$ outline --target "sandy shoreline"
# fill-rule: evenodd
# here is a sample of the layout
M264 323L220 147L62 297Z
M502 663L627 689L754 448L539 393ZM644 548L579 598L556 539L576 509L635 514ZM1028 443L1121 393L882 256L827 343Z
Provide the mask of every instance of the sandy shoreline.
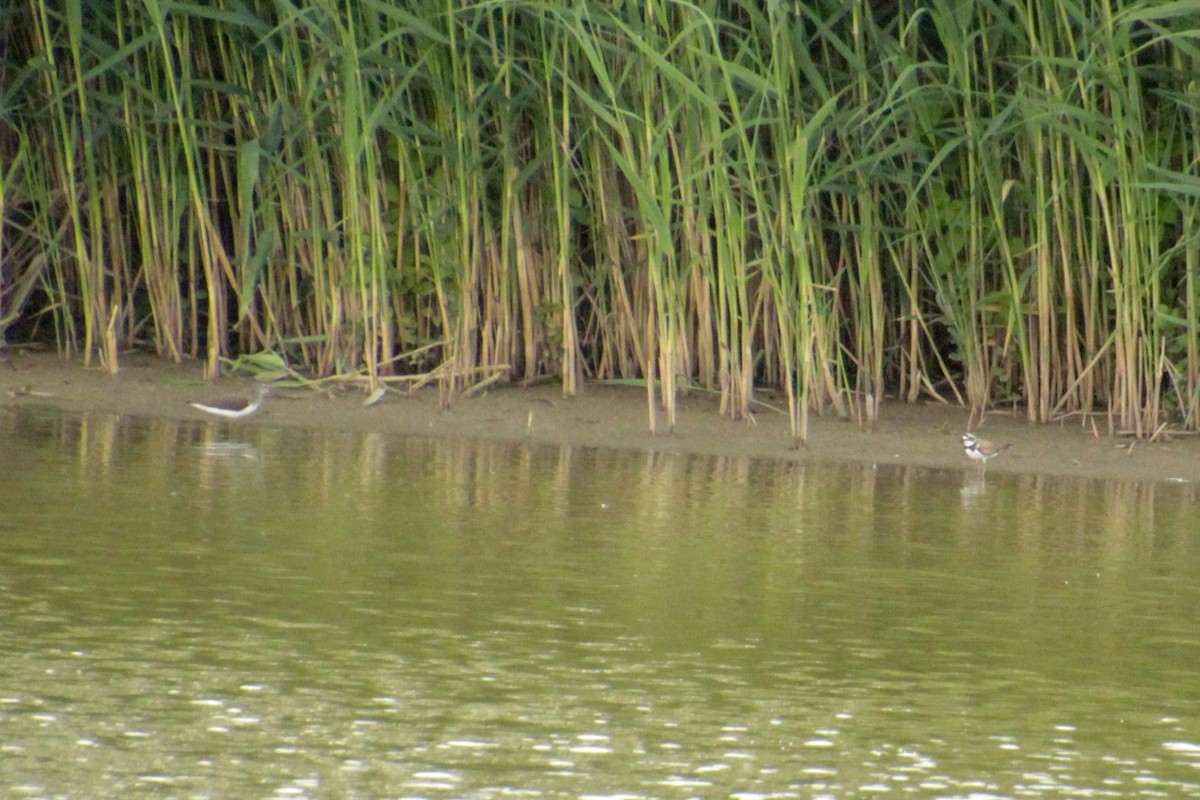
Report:
M646 392L636 387L589 384L575 397L563 397L557 382L533 387L501 386L455 402L449 410L441 408L436 389L424 389L410 396L390 394L374 407L363 407L364 395L351 391L338 396L301 389L277 390L260 414L235 424L288 426L390 434L469 438L794 460L910 465L955 470L975 470L964 455L959 440L968 420L965 408L886 402L874 432L831 417L812 417L808 447L795 449L785 415L767 409L756 414L754 423L733 422L718 415L716 396L697 392L681 398L675 432L648 434ZM130 355L123 360L121 373L114 376L53 355L13 349L0 355L0 408L10 414L29 404L51 405L67 412L106 412L173 419L207 419L186 403L191 400L210 398L251 385L249 380L227 379L214 386L203 383L200 363L174 365L150 356ZM1036 427L1001 411L990 414L977 432L995 442L1012 444L1012 449L989 462L988 475L1018 473L1139 480L1200 482L1200 436L1177 436L1152 444L1107 436L1104 417Z

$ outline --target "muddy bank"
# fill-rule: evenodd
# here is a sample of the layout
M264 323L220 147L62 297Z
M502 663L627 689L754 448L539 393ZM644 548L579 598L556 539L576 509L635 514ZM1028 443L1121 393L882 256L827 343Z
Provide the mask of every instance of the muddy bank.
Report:
M575 397L564 397L555 382L531 388L496 387L442 409L436 389L424 389L412 395L390 394L374 407L363 407L364 394L354 390L318 393L305 389L276 390L257 416L230 424L292 426L401 435L455 437L798 460L914 465L965 471L975 468L964 456L959 439L969 418L965 409L945 405L885 403L879 423L872 432L832 417L813 417L807 448L795 448L784 414L760 409L752 422L733 422L718 415L716 395L695 392L681 399L674 433L648 434L646 391L636 387L589 384ZM189 400L208 399L249 386L251 381L228 379L214 386L203 383L200 364L173 365L146 355L125 356L120 374L113 376L49 354L12 349L0 359L0 406L6 414L30 404L50 405L68 412L96 411L176 419L213 419L187 405ZM1200 482L1200 436L1174 436L1153 444L1108 436L1105 417L1066 420L1059 424L1035 426L1004 412L995 412L976 428L980 435L1013 448L989 462L988 475L1017 472L1090 477ZM782 406L782 398L763 392L762 399Z

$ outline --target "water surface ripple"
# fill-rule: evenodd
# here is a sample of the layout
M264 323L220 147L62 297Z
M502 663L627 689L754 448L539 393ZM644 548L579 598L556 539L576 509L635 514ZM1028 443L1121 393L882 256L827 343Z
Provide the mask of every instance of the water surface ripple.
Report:
M489 798L1200 797L1200 594L1196 488L1178 484L1103 482L945 472L409 439L222 425L187 425L104 416L38 419L16 414L0 425L0 794L18 798Z

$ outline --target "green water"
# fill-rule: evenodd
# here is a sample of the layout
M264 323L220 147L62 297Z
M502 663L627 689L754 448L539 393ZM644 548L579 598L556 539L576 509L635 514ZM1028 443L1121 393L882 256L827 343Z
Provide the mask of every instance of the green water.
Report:
M108 417L58 418L13 414L0 418L0 798L496 798L1200 797L1200 509L1196 486L992 476L981 486L972 472L832 466L376 437L221 425L182 425Z

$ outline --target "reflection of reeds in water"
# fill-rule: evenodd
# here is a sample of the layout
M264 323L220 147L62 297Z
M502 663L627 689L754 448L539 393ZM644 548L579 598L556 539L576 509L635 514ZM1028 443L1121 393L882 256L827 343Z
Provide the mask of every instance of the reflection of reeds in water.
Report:
M564 550L595 548L596 566L620 574L672 573L683 549L702 548L731 564L744 557L762 563L805 561L814 575L849 551L889 569L920 564L931 548L961 550L965 561L1015 549L1030 569L1046 569L1075 557L1102 569L1179 550L1181 563L1191 563L1192 538L1155 535L1156 531L1189 531L1199 490L1192 485L1118 480L1087 480L1015 474L998 477L979 492L963 492L958 472L915 467L809 463L730 456L699 456L315 431L241 427L235 440L207 425L145 420L110 414L42 418L23 426L28 440L71 455L79 491L89 496L128 497L131 484L148 509L218 509L286 517L294 513L317 513L338 523L322 533L331 549L353 536L437 535L447 552L501 542L544 549L548 565ZM638 531L611 551L615 531Z
M984 5L966 11L902 1L880 20L869 3L677 4L586 4L586 14L565 6L451 4L426 17L373 2L262 11L252 4L213 15L198 9L91 17L38 2L17 7L8 59L40 66L12 87L0 160L7 281L0 318L8 326L41 285L58 344L116 370L119 351L145 339L172 360L203 353L211 376L228 354L274 350L319 375L366 375L371 385L399 370L438 384L445 399L498 376L527 380L556 374L570 394L581 376L645 380L650 425L672 428L677 394L693 384L720 391L725 415L747 417L756 383L785 387L792 435L805 440L810 409L873 423L883 397L960 399L978 413L994 402L1020 402L1034 421L1074 411L1111 411L1116 426L1149 436L1166 418L1200 430L1200 245L1195 180L1182 170L1200 141L1190 104L1196 11L1145 12L1085 3L1022 6L999 25Z

